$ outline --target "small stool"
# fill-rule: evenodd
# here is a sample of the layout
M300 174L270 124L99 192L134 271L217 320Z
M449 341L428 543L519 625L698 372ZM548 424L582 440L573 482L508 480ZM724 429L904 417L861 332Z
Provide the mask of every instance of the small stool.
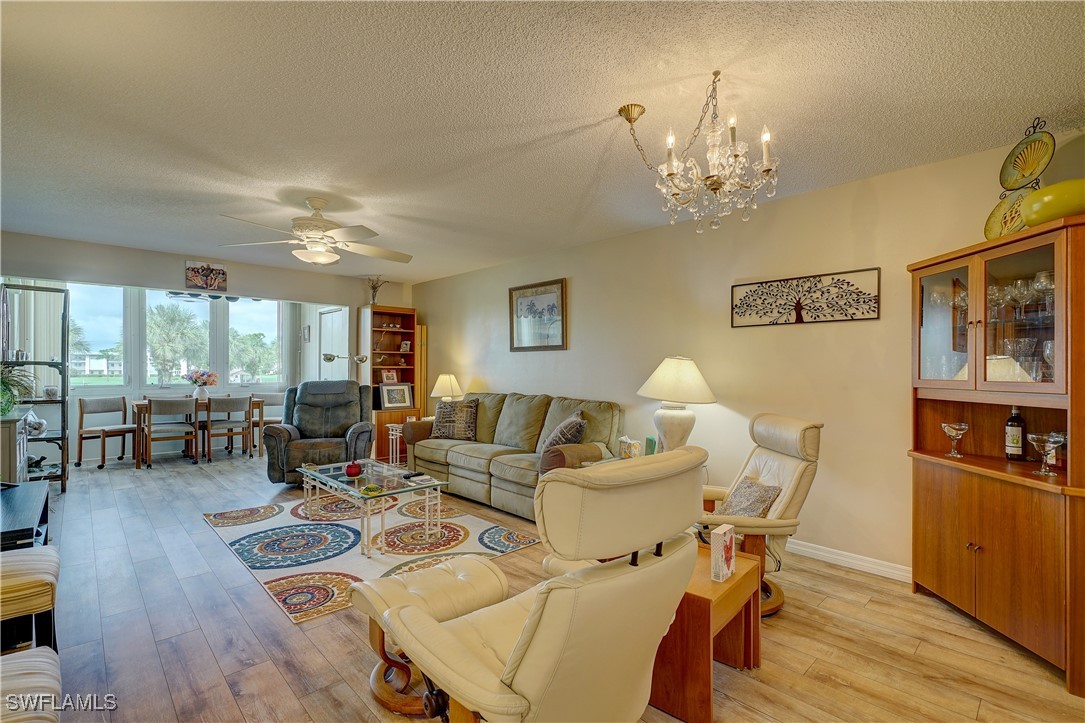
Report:
M52 708L52 701L61 702L61 676L59 656L50 648L39 647L3 656L0 668L0 686L6 698L12 698L17 710L10 710L11 703L5 699L2 719L6 723L56 723L59 718L58 711Z
M370 675L370 686L376 700L389 710L403 715L425 715L421 696L405 695L410 686L411 672L408 659L400 653L387 650L382 622L384 611L403 605L415 605L441 623L502 601L508 595L508 583L503 573L490 560L474 555L464 555L441 563L433 567L384 578L356 583L350 587L352 604L370 618L369 635L370 644L381 659Z
M57 583L60 571L60 562L58 550L50 545L30 548L4 551L0 557L0 619L5 620L33 615L35 636L37 645L47 645L57 650L54 612Z

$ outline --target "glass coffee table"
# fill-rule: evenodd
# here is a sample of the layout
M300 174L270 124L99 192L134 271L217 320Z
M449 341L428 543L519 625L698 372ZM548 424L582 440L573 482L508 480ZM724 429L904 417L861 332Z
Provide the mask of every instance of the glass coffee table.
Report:
M399 494L414 493L424 496L424 532L428 540L440 532L441 506L440 491L449 483L426 476L403 479L404 470L372 459L359 461L363 473L357 477L349 477L345 471L346 463L326 465L304 465L296 470L302 475L303 501L306 510L312 505L319 505L322 497L332 496L356 504L363 510L359 525L363 540L362 550L367 557L372 557L374 548L384 554L385 511L386 506L384 498ZM379 510L380 532L374 545L373 517Z

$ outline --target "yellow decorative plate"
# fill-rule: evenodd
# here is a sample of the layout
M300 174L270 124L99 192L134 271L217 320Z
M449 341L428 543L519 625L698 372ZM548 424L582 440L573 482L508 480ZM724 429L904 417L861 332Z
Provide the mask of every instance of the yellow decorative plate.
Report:
M1000 174L1000 183L1005 190L1019 189L1035 181L1047 167L1051 160L1055 149L1055 140L1052 134L1046 131L1037 131L1019 142L1009 154L1003 164Z
M996 205L987 219L984 230L986 240L992 240L1025 229L1025 224L1021 206L1024 199L1032 193L1033 189L1029 186L1012 191Z

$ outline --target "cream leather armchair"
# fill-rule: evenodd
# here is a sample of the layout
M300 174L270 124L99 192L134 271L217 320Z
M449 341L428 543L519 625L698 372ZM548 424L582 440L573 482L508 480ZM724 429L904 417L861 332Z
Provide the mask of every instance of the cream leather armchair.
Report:
M708 456L701 448L685 447L673 451L580 470L557 469L541 477L533 501L542 544L556 557L568 561L611 559L549 580L514 597L442 622L418 605L403 604L384 611L383 625L427 678L426 713L444 717L447 702L454 717L481 717L488 721L637 720L648 704L655 652L670 623L690 579L697 556L696 541L688 530L700 515L702 467Z
M743 536L741 549L745 552L760 555L762 573L781 570L783 552L788 538L798 530L799 514L817 471L822 424L775 414L761 414L751 418L749 430L755 446L730 488L706 485L703 489L706 511L699 520L704 532L723 524L734 525L736 534ZM763 484L779 486L782 490L764 518L728 516L711 512L707 508L724 503L741 480L747 476ZM774 582L762 578L762 617L778 612L784 601L783 591Z

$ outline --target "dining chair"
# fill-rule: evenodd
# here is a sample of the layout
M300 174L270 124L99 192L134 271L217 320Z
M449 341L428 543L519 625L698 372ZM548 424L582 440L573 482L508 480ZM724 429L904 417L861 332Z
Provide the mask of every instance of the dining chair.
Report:
M135 449L136 424L127 424L127 412L128 406L126 396L101 398L78 398L79 411L77 439L77 459L73 466L81 467L83 455L83 441L89 439L98 439L100 443L100 462L96 468L100 470L104 468L106 459L106 439L114 437L121 437L121 452L117 459L123 461L128 434L133 435L133 453ZM102 424L86 427L86 415L96 415L120 412L120 424Z
M184 440L186 445L191 444L191 456L192 464L198 464L199 438L196 411L196 399L192 397L176 398L158 398L148 397L147 402L146 426L143 431L144 441L143 447L148 468L152 468L152 446L153 442ZM184 416L184 420L177 420L172 417ZM156 417L168 418L156 422Z
M226 452L232 455L234 435L240 434L242 441L242 452L248 451L249 458L253 458L252 447L252 396L211 396L207 401L207 409L203 426L205 438L204 444L205 456L208 462L212 462L212 449L211 440L215 437L228 437ZM214 417L213 414L225 414L225 417ZM242 417L235 417L239 412Z
M264 453L263 436L263 428L266 424L282 424L282 409L285 404L285 391L275 393L257 393L252 395L252 399L263 401L263 406L259 420L252 419L252 439L256 441L258 452L258 456L263 457ZM268 416L268 408L278 408L278 413L274 416Z

